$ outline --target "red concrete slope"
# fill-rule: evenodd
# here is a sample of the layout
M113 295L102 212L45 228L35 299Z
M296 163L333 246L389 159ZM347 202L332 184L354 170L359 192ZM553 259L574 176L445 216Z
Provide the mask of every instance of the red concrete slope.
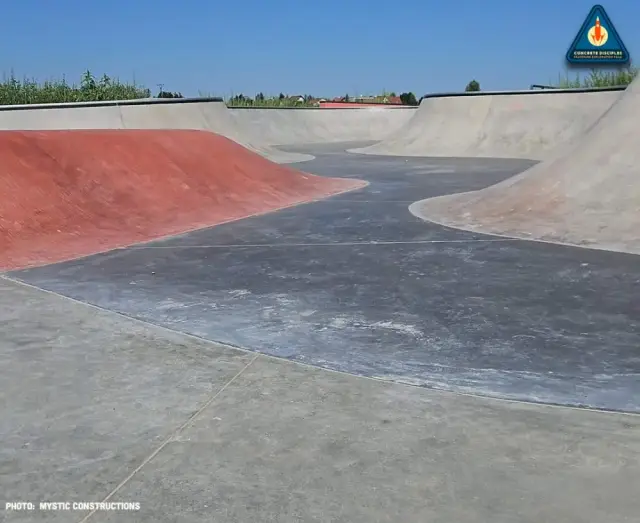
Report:
M66 260L229 221L324 197L363 186L362 181L315 177L272 162L223 137L205 131L101 130L93 131L0 132L0 270L6 270Z

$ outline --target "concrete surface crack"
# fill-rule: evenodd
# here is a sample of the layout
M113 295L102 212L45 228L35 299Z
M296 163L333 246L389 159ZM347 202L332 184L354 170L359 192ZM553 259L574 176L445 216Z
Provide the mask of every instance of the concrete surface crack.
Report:
M260 354L256 354L249 362L207 400L196 412L177 428L148 456L102 500L101 503L106 503L136 475L141 470L150 462L170 443L196 419L237 379L257 360ZM79 521L79 523L85 523L97 512L96 508Z
M477 239L455 240L431 240L397 241L382 241L372 240L368 241L311 243L275 243L253 244L214 244L192 245L156 245L130 246L127 250L168 249L174 250L195 249L236 248L293 247L325 247L340 246L393 245L417 245L440 244L477 243L517 242L523 240L515 238L500 238L496 239Z

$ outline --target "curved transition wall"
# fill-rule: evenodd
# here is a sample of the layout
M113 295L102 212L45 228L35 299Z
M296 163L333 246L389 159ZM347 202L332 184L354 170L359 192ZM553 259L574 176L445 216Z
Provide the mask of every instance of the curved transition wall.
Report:
M0 211L0 269L5 270L65 260L216 224L324 197L363 186L365 182L312 176L271 162L224 137L201 131L77 130L73 131L0 131Z
M391 133L396 132L405 125L416 112L416 107L392 107L326 108L285 109L259 108L230 108L229 114L239 128L249 130L261 137L270 145L310 144L336 142L380 141Z
M640 151L638 133L640 118L640 77L627 88L613 105L593 123L587 133L577 138L568 146L554 152L553 156L515 177L480 191L436 198L413 204L412 211L425 219L456 227L482 232L567 243L640 254ZM601 111L597 97L593 97L597 112Z
M406 124L380 143L368 147L349 150L356 153L384 155L450 157L479 157L516 158L540 160L548 156L555 148L570 143L589 129L612 105L621 96L621 89L607 90L550 90L501 93L463 93L448 95L435 95L423 99L417 112Z
M285 109L228 109L220 99L156 99L94 103L18 106L0 107L0 130L59 130L88 129L186 129L210 131L224 136L277 163L290 163L313 159L310 155L284 152L272 147L286 138L288 144L336 141L359 141L380 140L406 123L414 112L416 108L396 109L363 108L357 109L325 109L307 108Z

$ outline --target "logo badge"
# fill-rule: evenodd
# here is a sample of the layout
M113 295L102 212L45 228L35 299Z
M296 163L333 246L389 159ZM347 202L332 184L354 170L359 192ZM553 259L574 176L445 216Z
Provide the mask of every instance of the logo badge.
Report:
M604 9L601 5L595 5L591 10L567 53L566 58L570 64L579 65L622 65L630 61L629 53Z

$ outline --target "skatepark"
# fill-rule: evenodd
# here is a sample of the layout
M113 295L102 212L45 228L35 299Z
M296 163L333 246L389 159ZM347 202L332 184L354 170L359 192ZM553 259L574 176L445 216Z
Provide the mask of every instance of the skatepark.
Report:
M11 327L0 345L5 370L3 412L5 500L140 502L139 512L4 512L3 521L205 521L213 512L224 521L382 521L531 522L634 521L640 509L636 493L640 475L640 157L635 132L640 111L640 80L625 88L459 93L426 96L418 107L326 109L229 108L219 99L153 100L0 108L0 187L11 196L0 203L0 322Z

